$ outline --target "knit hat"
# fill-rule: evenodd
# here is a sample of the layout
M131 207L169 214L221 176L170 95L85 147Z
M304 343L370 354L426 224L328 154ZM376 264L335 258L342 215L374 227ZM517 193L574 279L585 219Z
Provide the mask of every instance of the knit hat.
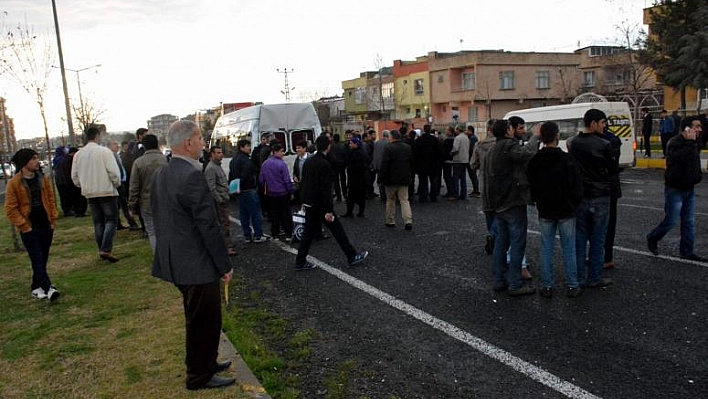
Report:
M16 169L16 173L19 173L22 168L35 156L38 155L37 152L32 149L28 148L24 148L19 150L15 153L11 159L11 162L15 165Z
M358 146L356 147L361 147L362 142L360 138L356 137L354 137L349 141L354 144Z

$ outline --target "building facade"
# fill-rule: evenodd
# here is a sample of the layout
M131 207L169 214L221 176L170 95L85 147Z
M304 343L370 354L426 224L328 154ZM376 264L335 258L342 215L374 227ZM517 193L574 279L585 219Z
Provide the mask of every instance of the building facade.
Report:
M160 115L154 116L147 121L148 129L150 133L155 135L161 140L166 140L168 131L171 124L179 119L177 116L169 114L162 114Z

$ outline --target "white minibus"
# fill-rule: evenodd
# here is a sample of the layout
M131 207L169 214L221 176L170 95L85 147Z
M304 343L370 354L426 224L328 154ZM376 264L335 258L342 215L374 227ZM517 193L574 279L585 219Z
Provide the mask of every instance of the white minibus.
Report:
M552 121L558 123L560 130L560 147L567 152L566 140L584 130L583 116L588 109L598 109L603 111L607 116L608 129L622 140L621 153L619 162L621 166L633 166L635 162L635 135L631 113L628 104L624 102L590 102L588 103L577 103L512 111L506 114L503 118L507 119L513 116L518 116L524 119L527 131L532 131L537 124L547 121Z

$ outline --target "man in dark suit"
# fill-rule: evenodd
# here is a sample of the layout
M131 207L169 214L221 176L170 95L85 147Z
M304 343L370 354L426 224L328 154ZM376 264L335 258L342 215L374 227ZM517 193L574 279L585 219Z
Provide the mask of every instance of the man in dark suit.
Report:
M228 285L233 273L226 246L221 231L213 198L198 161L204 144L199 127L191 121L183 120L171 124L167 140L172 150L172 160L156 173L151 189L151 206L157 244L153 264L152 275L174 284L182 292L186 324L186 388L191 390L229 386L236 381L232 378L225 378L215 374L228 368L232 362L217 362L218 348L221 330L221 312L220 279Z

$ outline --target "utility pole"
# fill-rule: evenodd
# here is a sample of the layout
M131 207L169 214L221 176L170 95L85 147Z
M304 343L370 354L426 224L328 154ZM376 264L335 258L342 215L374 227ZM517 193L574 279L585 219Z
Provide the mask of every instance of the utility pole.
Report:
M56 7L55 0L52 1L53 14L57 40L58 54L60 65L60 69L62 80L67 120L69 139L70 145L74 146L77 144L75 140L68 92L68 88L66 78L60 34L57 11ZM46 148L49 148L48 143Z
M284 75L284 90L280 92L285 95L286 100L286 104L290 102L290 92L295 90L295 88L294 87L290 88L289 86L288 77L288 73L293 73L294 71L291 67L290 69L286 68L283 68L282 70L278 68L276 69L278 73L283 73Z

